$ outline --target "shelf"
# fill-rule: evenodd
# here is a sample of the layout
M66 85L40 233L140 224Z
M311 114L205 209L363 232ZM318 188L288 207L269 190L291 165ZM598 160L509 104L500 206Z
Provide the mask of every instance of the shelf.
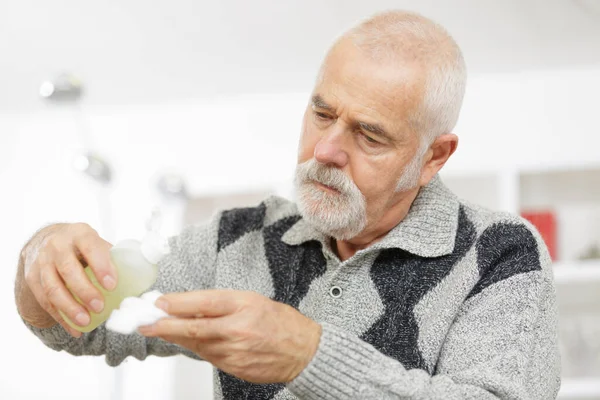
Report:
M567 379L563 380L558 396L559 399L596 399L600 397L600 379L586 378L588 379Z
M587 260L585 261L561 262L554 262L553 267L555 281L557 284L580 283L600 282L600 260Z

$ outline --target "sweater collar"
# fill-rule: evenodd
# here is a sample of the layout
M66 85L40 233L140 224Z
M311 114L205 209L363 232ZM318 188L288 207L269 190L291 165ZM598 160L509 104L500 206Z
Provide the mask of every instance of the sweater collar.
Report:
M398 248L422 257L437 257L449 254L453 252L458 225L458 220L460 203L458 199L443 183L437 174L429 184L423 187L413 202L406 217L380 240L361 252L371 251L381 249ZM282 237L282 241L290 245L298 245L308 241L315 240L321 242L324 246L328 246L328 237L319 232L303 219L299 219Z

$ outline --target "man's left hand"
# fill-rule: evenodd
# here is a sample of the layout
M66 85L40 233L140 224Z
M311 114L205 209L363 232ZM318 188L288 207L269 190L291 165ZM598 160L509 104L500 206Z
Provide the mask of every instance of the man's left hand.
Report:
M207 290L190 292L167 294L158 299L156 304L172 317L162 319L153 325L140 328L140 334L151 337L156 336L189 349L221 370L244 380L256 383L287 383L297 377L313 358L319 344L321 333L321 326L292 307L272 300L256 293L231 290Z

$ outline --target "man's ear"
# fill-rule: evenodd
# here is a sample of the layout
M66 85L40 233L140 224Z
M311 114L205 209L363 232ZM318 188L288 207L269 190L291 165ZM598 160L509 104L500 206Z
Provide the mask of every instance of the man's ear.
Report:
M436 138L425 155L424 160L424 164L421 171L420 186L426 186L429 182L438 172L444 165L457 148L458 142L458 136L449 132L448 134L443 134Z

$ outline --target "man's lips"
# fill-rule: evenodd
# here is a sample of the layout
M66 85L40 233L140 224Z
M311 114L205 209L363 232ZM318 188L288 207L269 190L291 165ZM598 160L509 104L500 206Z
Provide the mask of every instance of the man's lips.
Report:
M340 194L340 191L332 187L326 185L317 181L313 180L312 183L313 183L322 189L329 192L337 194Z

